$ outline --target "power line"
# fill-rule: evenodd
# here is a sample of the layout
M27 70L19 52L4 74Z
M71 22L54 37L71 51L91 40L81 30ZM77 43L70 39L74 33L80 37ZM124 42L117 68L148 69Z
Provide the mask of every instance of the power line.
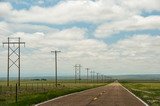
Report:
M13 31L8 30L4 29L6 28L0 27L0 30L6 31L12 34L14 34Z

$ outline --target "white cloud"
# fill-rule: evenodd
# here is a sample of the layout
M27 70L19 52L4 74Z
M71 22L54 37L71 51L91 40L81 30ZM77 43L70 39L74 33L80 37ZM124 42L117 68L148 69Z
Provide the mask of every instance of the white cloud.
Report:
M18 32L31 33L41 32L44 33L50 33L58 31L58 29L55 29L44 25L40 25L26 24L12 23L7 22L3 21L1 21L0 24L0 34L6 36L6 37L10 35L14 34Z
M61 39L63 38L63 40L68 40L66 39L71 40L79 40L84 38L85 33L85 29L82 29L74 27L72 28L63 30L52 33L48 33L52 35L50 38Z
M119 53L124 56L130 56L128 57L132 56L131 57L133 56L133 58L135 57L148 56L148 58L154 58L151 56L157 56L160 51L158 49L160 44L159 40L160 42L160 36L156 36L142 35L134 35L134 36L127 39L118 41L117 43L112 45L113 47L111 48L114 48L120 51L119 52Z
M99 38L107 37L120 32L121 31L135 31L139 30L154 29L160 29L160 16L151 16L145 17L139 16L135 16L133 17L128 18L130 19L125 20L112 22L103 24L99 26L96 30L95 36Z
M78 28L75 27L73 28L61 30L58 30L58 29L51 32L46 33L40 32L30 33L18 32L14 34L13 34L10 36L17 37L21 37L23 41L24 40L27 43L28 47L33 48L50 47L55 48L53 47L58 48L65 48L73 43L82 39L84 39L85 34L85 30Z
M150 12L154 10L155 11L159 11L160 7L160 1L158 0L144 0L138 1L140 0L133 0L135 1L131 0L125 0L124 2L123 0L123 5L129 9L136 11L134 10L138 11L141 10L146 11L150 11Z
M45 34L40 32L32 33L33 34L25 33L17 33L14 35L19 35L23 38L21 39L26 42L26 48L22 48L22 69L26 72L31 70L35 70L37 72L43 72L43 70L53 70L54 67L52 65L54 56L50 52L51 50L58 49L62 51L59 55L59 68L60 72L63 71L69 71L67 73L72 73L73 67L71 67L75 64L80 63L83 65L83 68L88 67L94 68L96 71L108 73L114 72L119 74L120 73L158 73L160 68L159 65L160 59L159 55L160 51L159 47L160 43L160 35L155 36L147 35L135 35L131 37L121 40L114 44L110 45L107 44L102 41L97 40L93 39L88 39L84 37L84 31L86 30L75 28L70 29L62 30L58 32ZM4 56L5 51L3 49L3 58L1 55L1 64L4 64L4 60L7 60ZM67 34L68 38L63 38L63 36L57 37L59 35L63 34ZM0 69L6 69L3 65ZM75 31L77 34L76 38L74 35Z
M103 54L105 55L104 59L100 59L104 61L105 62L101 62L102 65L104 65L104 69L108 70L109 73L112 73L114 71L117 73L121 73L125 74L129 72L132 73L154 73L159 73L160 66L158 65L160 61L159 62L160 58L159 54L160 52L160 37L159 35L155 36L145 35L133 35L135 36L131 37L121 40L114 44L110 45L107 52ZM110 57L112 58L107 58ZM105 58L106 56L106 60ZM111 70L112 72L110 72Z
M56 6L50 7L45 8L37 6L34 6L27 10L14 10L9 3L0 3L1 4L0 9L1 17L8 21L17 22L25 22L23 23L30 22L48 23L55 24L61 24L69 22L78 21L96 22L101 22L109 20L117 20L124 19L130 17L134 15L140 14L143 10L148 11L158 11L160 8L159 4L160 4L159 0L144 0L140 1L136 0L132 1L108 0L100 0L96 1L87 0L83 1L64 1L57 4Z
M0 5L0 18L3 18L7 20L11 14L12 9L13 9L11 5L10 4L10 3L1 2Z
M113 73L117 74L126 73L159 73L160 65L159 67L160 60L160 56L159 58L160 51L159 47L160 43L160 35L155 36L149 35L133 35L133 36L119 41L111 45L106 43L105 42L95 38L88 38L85 36L87 29L74 27L61 30L55 28L49 27L45 25L46 23L53 24L61 24L78 21L80 22L84 21L94 23L98 23L99 26L96 31L96 37L105 37L117 33L121 31L132 31L148 29L159 29L160 25L160 19L158 15L156 15L145 17L140 16L142 11L159 11L160 7L159 4L159 0L126 1L116 0L97 0L93 1L89 0L79 1L73 1L67 0L61 2L54 6L45 8L36 6L32 6L31 8L22 10L16 10L8 3L0 3L0 20L2 20L0 23L0 42L6 41L8 36L17 36L22 38L22 41L26 41L26 48L22 48L22 69L26 72L31 71L29 72L34 73L32 71L44 73L44 70L53 70L53 57L50 51L57 49L63 51L59 55L59 63L60 65L59 70L71 73L73 72L73 65L79 63L83 65L83 68L88 67L95 68L95 71L99 71L105 73ZM1 70L5 70L7 68L2 64L6 63L5 59L6 48L0 48L0 58ZM29 24L31 21L36 25ZM41 25L35 24L36 22L41 23Z

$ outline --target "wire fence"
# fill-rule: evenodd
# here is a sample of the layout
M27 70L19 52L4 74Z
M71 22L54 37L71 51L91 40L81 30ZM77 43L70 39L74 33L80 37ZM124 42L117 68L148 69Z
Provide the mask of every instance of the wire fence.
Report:
M57 86L56 88L55 82L49 81L22 81L22 82L19 87L15 81L11 82L9 86L4 82L2 83L1 81L0 86L0 104L7 104L15 102L20 101L27 95L27 98L30 94L31 96L43 93L46 93L52 91L54 92L59 91L63 89L75 87L77 86L78 87L91 84L93 85L97 84L108 83L112 80L105 80L99 79L98 81L95 79L91 81L91 79L89 79L89 81L83 79L76 83L75 82L74 80L67 80L59 81Z
M23 83L19 86L16 85L18 84L10 84L9 86L5 85L0 85L0 102L7 103L11 101L14 101L14 99L16 103L18 97L19 100L22 96L27 95L40 93L44 93L52 90L59 89L64 87L64 85L58 84L58 87L55 86L55 83Z

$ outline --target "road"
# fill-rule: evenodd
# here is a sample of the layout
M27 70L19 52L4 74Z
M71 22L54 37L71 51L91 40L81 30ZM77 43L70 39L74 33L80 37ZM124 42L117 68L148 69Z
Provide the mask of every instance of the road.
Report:
M116 82L105 86L92 89L88 90L87 90L80 92L65 96L48 101L41 103L35 106L145 106L147 105L133 95L127 90L119 83Z

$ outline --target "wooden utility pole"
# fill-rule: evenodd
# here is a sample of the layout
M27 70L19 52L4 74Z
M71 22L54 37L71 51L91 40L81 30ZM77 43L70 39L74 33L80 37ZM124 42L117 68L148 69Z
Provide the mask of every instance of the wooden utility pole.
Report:
M55 82L56 88L58 84L57 81L58 83L57 78L57 53L62 52L60 51L54 50L56 51L52 51L50 52L55 54Z

